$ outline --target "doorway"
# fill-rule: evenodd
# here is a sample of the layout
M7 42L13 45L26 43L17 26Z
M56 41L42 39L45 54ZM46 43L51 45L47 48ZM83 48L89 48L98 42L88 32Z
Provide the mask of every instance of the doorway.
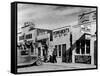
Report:
M66 62L66 44L62 44L62 62Z

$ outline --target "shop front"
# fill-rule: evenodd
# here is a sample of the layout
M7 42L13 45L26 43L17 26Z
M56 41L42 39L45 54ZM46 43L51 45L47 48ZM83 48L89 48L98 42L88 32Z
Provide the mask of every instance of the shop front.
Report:
M44 62L47 62L48 60L49 54L49 50L48 50L50 42L50 38L51 34L50 35L51 31L52 30L41 29L37 29L37 35L36 42L38 45L37 46L38 56L40 56Z
M40 39L42 40L37 40L37 44L38 44L36 48L37 48L38 53L38 57L39 55L45 63L46 62L48 55L48 47L47 43L48 39Z
M57 55L56 60L57 58L57 63L61 63L64 62L69 63L70 61L69 53L70 55L69 51L70 52L69 50L71 45L70 44L70 26L67 26L65 27L53 30L53 44L54 48L56 51Z
M73 63L77 63L90 64L94 64L94 59L95 61L94 57L96 57L94 55L96 51L93 49L94 47L95 42L94 37L93 37L89 34L84 34L82 38L76 41L76 47L74 51L73 50L74 54L73 52L73 59L74 57L73 61L74 59Z
M91 64L91 59L90 46L90 40L92 39L87 39L86 36L91 36L89 35L84 34L83 38L79 40L77 40L76 45L76 52L75 59L75 63L80 63Z
M73 63L77 63L90 64L94 64L92 65L96 64L96 58L95 58L97 53L95 52L97 51L96 46L96 42L95 44L96 38L96 34L95 33L97 29L96 28L96 11L94 10L86 12L85 12L80 15L79 16L79 20L78 21L79 23L78 24L80 28L79 32L78 32L80 37L76 38L75 39L76 43L75 41L76 46L75 44L75 49L73 51L73 56L72 59L73 57L72 61Z

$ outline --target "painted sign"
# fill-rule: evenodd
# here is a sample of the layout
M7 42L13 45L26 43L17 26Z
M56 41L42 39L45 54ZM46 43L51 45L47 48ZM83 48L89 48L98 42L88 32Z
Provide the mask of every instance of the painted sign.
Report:
M59 37L66 36L68 34L69 30L69 28L65 28L67 29L58 30L54 32L53 33L54 38Z
M91 64L91 56L82 55L84 56L80 55L76 55L75 58L75 63L82 63L87 64Z

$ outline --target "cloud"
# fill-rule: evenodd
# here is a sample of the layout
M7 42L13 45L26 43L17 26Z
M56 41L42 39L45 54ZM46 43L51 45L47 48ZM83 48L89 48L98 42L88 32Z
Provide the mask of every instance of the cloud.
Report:
M43 28L48 28L50 29L66 26L70 24L74 24L77 23L78 13L84 8L76 7L60 6L55 6L45 5L29 4L19 4L18 7L18 26L19 28L23 26L24 22L29 21L31 21L35 23L36 25L36 27Z

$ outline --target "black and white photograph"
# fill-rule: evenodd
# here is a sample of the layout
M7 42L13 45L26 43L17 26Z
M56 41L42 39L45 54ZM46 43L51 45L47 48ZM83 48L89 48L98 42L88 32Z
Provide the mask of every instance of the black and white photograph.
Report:
M97 7L95 6L86 6L68 5L52 4L32 3L17 3L17 29L16 27L17 31L16 38L17 36L17 42L16 49L17 47L16 53L17 53L16 57L17 61L16 67L17 65L17 73L34 72L44 72L63 71L72 70L91 69L97 69L97 24Z

